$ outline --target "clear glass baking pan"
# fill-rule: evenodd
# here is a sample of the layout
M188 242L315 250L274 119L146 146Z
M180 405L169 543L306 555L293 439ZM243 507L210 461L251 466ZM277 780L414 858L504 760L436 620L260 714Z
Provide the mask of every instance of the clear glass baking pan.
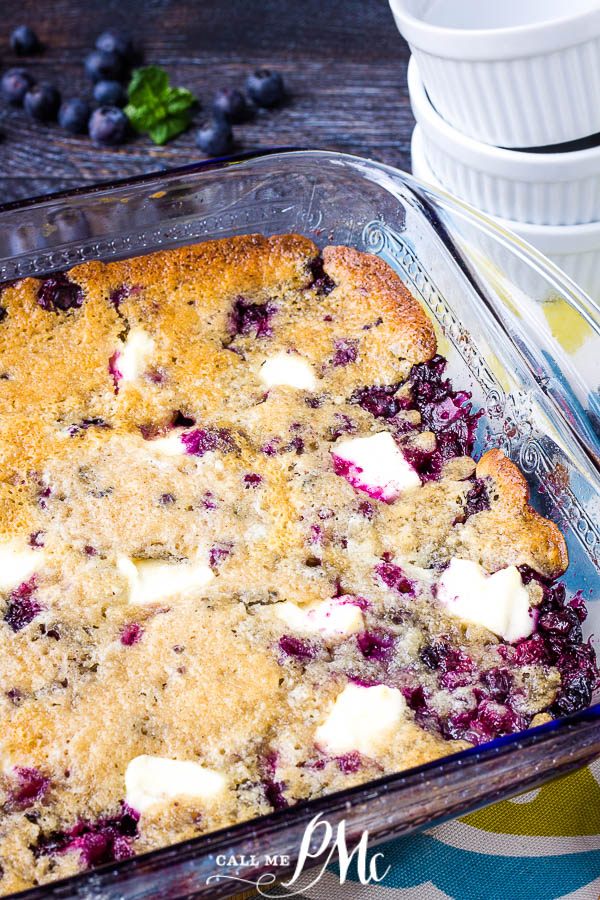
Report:
M477 436L477 453L490 446L501 447L527 475L536 507L559 524L567 538L571 564L565 579L569 592L582 588L589 605L587 633L600 635L600 311L589 298L537 252L474 211L390 167L346 155L316 151L277 152L206 164L0 207L0 282L60 270L85 260L122 258L182 244L243 233L301 232L319 244L342 243L380 255L395 268L429 312L438 330L440 351L447 356L454 384L471 389L475 405L484 409ZM231 877L254 881L267 871L282 879L295 862L306 825L318 813L334 828L344 818L349 847L368 828L371 845L433 824L531 788L582 766L600 754L600 695L593 706L582 712L517 735L512 735L408 771L296 806L215 833L19 894L28 900L67 898L109 900L226 897L240 887ZM264 855L289 857L289 866L270 866ZM220 868L217 857L240 858L239 865Z

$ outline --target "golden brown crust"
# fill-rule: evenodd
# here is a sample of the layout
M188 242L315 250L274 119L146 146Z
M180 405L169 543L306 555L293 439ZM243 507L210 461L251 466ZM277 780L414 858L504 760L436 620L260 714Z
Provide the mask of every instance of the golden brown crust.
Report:
M323 265L333 284L319 278L316 244L298 235L247 235L110 263L86 262L67 274L84 292L81 306L67 311L42 309L38 301L39 280L29 278L4 290L1 301L8 311L0 327L0 550L11 544L36 556L33 581L0 590L0 785L0 893L74 873L86 864L77 852L33 853L49 835L117 815L126 796L124 774L131 759L143 754L200 762L226 776L227 790L219 799L180 797L144 811L130 849L138 853L268 812L277 804L277 787L290 803L369 780L459 750L467 741L449 741L430 724L463 710L470 686L456 697L421 651L448 643L468 654L478 674L510 665L486 630L468 626L436 600L434 586L442 565L453 556L481 559L490 570L523 561L547 574L567 560L559 531L529 508L527 486L515 467L495 450L485 455L477 472L490 486L491 509L463 520L475 464L468 456L450 460L435 479L388 504L336 474L331 452L338 441L389 430L404 448L434 451L437 436L421 429L421 414L411 406L410 366L436 354L434 328L396 274L379 258L342 247L326 248ZM325 757L314 745L315 730L349 679L365 684L387 683L389 673L405 689L420 685L434 714L423 724L411 708L377 758ZM394 643L391 657L366 653L354 632L330 640L282 618L280 602L325 602L341 591L360 601L360 629ZM122 558L171 561L199 560L212 569L212 580L146 603L133 603ZM520 670L512 668L518 714L529 717L552 704L560 679L557 671L531 665L520 683ZM269 357L297 353L314 374L314 390L276 384L267 391L260 370ZM152 347L129 378L117 385L109 366L114 354L122 354L135 328ZM13 801L22 769L38 769L50 782L44 797L23 809ZM376 415L359 400L364 389L396 390L394 418ZM194 430L228 439L195 455L182 449ZM393 586L396 566L417 588L407 594ZM240 305L267 320L260 334L255 320L241 322ZM157 438L173 436L179 448L171 456Z
M374 314L387 314L394 317L398 324L396 343L400 356L414 364L431 359L436 353L436 340L433 325L415 299L398 276L385 261L374 255L366 254L344 246L330 246L323 249L324 271L342 286L346 293L348 302L355 302L364 311L365 307L371 308Z
M564 572L568 565L568 554L564 537L555 523L539 515L529 504L529 487L519 468L498 449L491 449L482 456L476 467L477 478L488 479L493 483L493 490L488 490L490 497L490 510L476 516L478 530L490 528L493 532L494 539L502 543L502 549L498 549L506 559L513 555L515 564L525 563L548 578L556 578Z

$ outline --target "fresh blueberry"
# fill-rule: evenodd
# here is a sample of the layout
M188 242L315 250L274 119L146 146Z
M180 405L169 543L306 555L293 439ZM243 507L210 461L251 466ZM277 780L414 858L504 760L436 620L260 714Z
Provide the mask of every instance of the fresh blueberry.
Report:
M119 80L122 74L122 59L115 53L102 50L93 50L87 56L85 60L85 69L86 73L91 80L95 82L103 80Z
M25 95L23 103L26 111L30 117L39 121L51 121L56 119L60 103L60 94L54 85L47 83L41 83L30 88Z
M34 84L34 80L27 70L20 68L13 68L4 73L1 84L3 98L12 105L18 106L22 105L26 93Z
M233 137L231 128L228 122L222 118L204 122L196 133L196 143L205 154L211 156L218 156L226 154L230 151L232 144Z
M74 134L80 134L87 133L89 120L91 113L89 105L83 100L79 98L73 98L63 102L59 110L58 120L60 125L66 130Z
M89 121L89 132L90 136L94 142L102 145L113 146L120 144L126 139L128 128L128 118L122 110L114 106L102 106L94 111Z
M128 101L128 95L126 90L118 81L112 80L103 80L97 82L94 88L94 100L101 105L124 107Z
M249 96L258 106L267 107L271 107L280 103L284 95L284 89L283 80L281 74L275 70L261 69L252 73L247 77L246 84L246 89Z
M40 44L36 34L28 25L20 25L11 33L10 44L11 48L19 55L30 55L34 54L40 50Z
M248 108L244 94L240 90L227 88L218 91L214 96L212 109L215 117L222 117L232 123L238 123L244 121L248 116Z
M116 54L124 61L130 61L134 54L134 49L132 40L129 34L125 31L119 28L111 28L102 33L97 39L95 45L97 49L104 52Z

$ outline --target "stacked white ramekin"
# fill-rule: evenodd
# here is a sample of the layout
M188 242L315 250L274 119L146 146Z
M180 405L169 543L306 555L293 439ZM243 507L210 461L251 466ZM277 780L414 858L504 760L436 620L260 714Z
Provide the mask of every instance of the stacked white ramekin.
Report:
M600 63L600 0L474 0L389 0L398 27L413 51L408 74L410 99L417 123L412 144L413 174L440 186L497 219L554 260L595 299L600 301L600 136Z

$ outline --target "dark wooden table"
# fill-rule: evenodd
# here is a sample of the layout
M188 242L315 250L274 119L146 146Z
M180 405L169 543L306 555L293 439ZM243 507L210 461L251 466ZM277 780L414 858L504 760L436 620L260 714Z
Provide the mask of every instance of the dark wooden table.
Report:
M129 28L143 50L145 62L166 67L173 83L191 89L203 104L194 119L201 120L217 87L242 85L249 70L265 65L282 71L291 96L279 110L259 114L253 121L235 128L237 150L279 146L297 146L334 149L370 157L407 169L410 165L409 143L413 124L406 88L407 47L395 27L387 0L0 0L0 70L24 63L38 81L52 80L66 97L78 95L91 99L91 86L84 73L83 60L101 30L115 23ZM0 115L0 202L189 163L203 157L195 145L193 128L161 148L145 137L137 137L118 149L99 149L86 137L72 137L55 125L46 126L29 121L23 113L3 106ZM19 61L9 47L9 37L14 25L30 23L46 46L42 55Z

